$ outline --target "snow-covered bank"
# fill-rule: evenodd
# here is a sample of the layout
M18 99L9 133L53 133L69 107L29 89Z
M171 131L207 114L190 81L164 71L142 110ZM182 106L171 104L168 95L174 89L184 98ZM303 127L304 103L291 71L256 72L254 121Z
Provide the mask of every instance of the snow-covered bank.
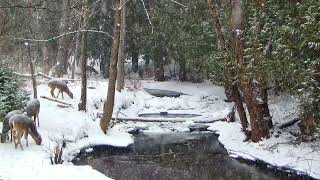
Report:
M125 132L115 128L110 130L106 136L100 129L99 122L96 118L97 111L101 112L101 109L96 109L92 100L98 97L104 98L106 94L106 83L99 88L100 92L93 92L88 89L88 110L86 113L77 111L77 106L80 96L80 88L78 84L70 84L69 86L74 95L74 99L70 99L66 94L63 101L73 104L73 108L63 108L57 107L57 103L40 98L41 105L40 116L40 126L38 130L42 137L43 141L40 147L35 144L30 136L29 139L29 147L25 147L25 141L22 137L22 143L25 148L23 152L19 148L14 150L14 145L10 143L0 144L0 179L58 179L107 179L107 177L88 166L75 166L67 162L73 158L74 154L78 152L83 148L98 145L127 146L133 142L131 135ZM62 165L52 166L50 161L53 151L57 144L61 142L66 139L67 145L64 151L63 158L66 162ZM46 84L38 85L38 95L50 97L49 89Z
M236 157L240 156L240 157L252 160L260 160L275 166L285 169L291 169L308 175L314 178L320 179L320 142L298 143L293 135L299 131L297 124L287 129L280 129L276 126L271 137L258 143L244 142L245 137L241 131L241 127L240 123L235 123L217 122L210 125L209 129L216 131L220 135L219 140L229 152L231 156ZM275 125L286 122L295 118L298 116L297 109L298 104L296 99L293 97L283 97L281 98L277 97L271 101L270 110L273 117L273 121Z

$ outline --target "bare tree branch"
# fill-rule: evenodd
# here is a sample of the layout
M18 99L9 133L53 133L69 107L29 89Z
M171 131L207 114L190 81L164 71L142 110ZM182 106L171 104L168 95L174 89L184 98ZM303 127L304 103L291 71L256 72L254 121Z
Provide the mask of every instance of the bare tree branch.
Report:
M94 7L97 3L101 1L102 0L98 0L94 2L89 8L90 9Z
M174 3L179 5L185 8L186 8L188 7L174 0L169 0L172 1Z
M18 38L10 36L10 38L14 38L12 39L16 40L29 41L34 42L48 42L62 37L67 35L74 34L80 32L88 32L99 33L107 35L109 37L113 38L113 36L112 36L108 33L103 31L95 30L77 30L79 31L74 31L65 33L48 39L38 39L22 38Z
M141 1L143 5L143 7L146 13L147 18L151 27L151 31L153 34L153 26L151 21L150 18L149 14L145 6L145 4L143 0L141 0Z
M129 0L125 0L127 1L120 7L121 11L125 5L126 5Z
M44 7L40 7L43 5L39 4L35 4L37 5L16 5L4 6L0 6L0 9L10 9L15 8L28 9L45 10L46 10L53 13L62 13L62 12L71 10L79 7L83 5L80 5L70 8L59 10L55 10L48 8Z

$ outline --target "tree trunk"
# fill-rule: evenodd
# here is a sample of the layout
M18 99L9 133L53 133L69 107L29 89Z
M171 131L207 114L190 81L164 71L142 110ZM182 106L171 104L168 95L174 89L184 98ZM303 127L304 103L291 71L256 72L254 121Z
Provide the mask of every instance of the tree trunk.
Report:
M87 32L82 32L81 43L81 55L80 59L81 67L81 97L80 102L78 105L79 112L80 111L86 111L87 97L87 67L86 69L87 61L87 55L86 51L87 41ZM88 0L84 0L84 7L83 28L85 29L87 28L88 18L89 13L88 4Z
M42 61L42 70L44 74L49 75L50 68L49 65L49 58L48 49L46 45L42 45L44 46L41 48L43 60Z
M58 77L62 77L63 75L67 73L68 63L68 47L67 49L68 38L67 36L63 36L60 38L59 45L58 53L57 57L59 64L56 68L56 70L55 70L58 76ZM62 34L68 31L68 22L67 20L70 15L70 10L64 10L62 16L62 23L60 30L60 34ZM63 0L63 9L68 9L70 6L70 0Z
M226 36L222 31L222 26L219 17L219 12L216 4L212 0L208 0L209 9L213 22L214 28L218 36L219 45L222 50L224 58L224 82L225 92L227 99L234 102L237 109L242 127L242 129L249 140L250 136L250 132L248 130L248 123L246 113L242 102L241 97L238 86L237 80L233 80L234 76L232 70L233 68L229 65L232 58L232 55L230 51L228 51L228 46L231 50L230 45L227 45ZM236 53L235 60L235 64L238 64L239 58L243 57L243 50L238 41L233 36L233 53ZM237 16L236 15L239 11L239 7L236 6L236 4L232 4L232 9L231 24L233 31L238 26L240 22L236 20Z
M81 32L80 32L81 30L82 18L80 15L79 19L78 30L79 31L76 36L76 45L75 49L74 58L72 65L72 77L70 78L74 79L75 73L76 61L78 65L79 63L79 49L81 41L81 37L80 36Z
M119 52L118 56L118 60L117 83L117 88L115 89L120 92L123 88L124 90L124 73L125 53L125 46L126 28L126 5L123 4L127 1L123 0L120 0L120 3L123 7L121 11L121 22L120 37Z
M145 63L144 70L145 68L145 70L149 68L150 60L150 54L147 52L144 57Z
M268 106L268 91L267 84L264 79L266 78L264 77L263 76L264 80L263 78L260 82L262 82L262 92L260 93L262 93L261 97L262 95L263 105L263 112L264 116L266 119L268 124L268 128L270 129L273 127L273 123L272 120Z
M37 88L36 79L34 73L35 75L34 71L34 67L31 54L30 44L28 44L28 49L29 63L31 76L33 91L33 98L36 99L37 99Z
M218 37L219 47L222 50L224 62L224 86L226 90L227 91L224 92L229 93L231 92L232 76L230 71L231 69L229 65L230 64L231 54L231 53L227 50L231 48L228 45L227 40L223 31L223 28L220 21L219 16L219 10L215 1L213 0L207 0L209 8L209 12L212 18L213 24L215 28L214 28ZM228 99L228 94L226 94L226 95Z
M29 62L31 77L33 89L33 98L36 99L37 97L37 88L36 79L34 75L34 67L32 59L31 50L30 43L28 44L27 45L28 54L29 58ZM31 9L29 9L29 16L32 17L33 17L33 14ZM30 5L32 4L32 0L29 0L28 3Z
M164 72L163 60L162 59L158 59L158 60L154 62L154 77L155 75L154 80L157 81L165 81Z
M110 50L106 49L105 48L103 45L102 47L104 47L104 49L102 49L101 61L100 66L100 70L103 77L104 78L106 79L109 78L109 74L110 62L110 58L109 60L106 58L109 58L109 54Z
M237 64L239 64L239 74L241 84L240 84L243 91L246 104L249 112L251 129L251 140L256 143L264 138L269 138L269 129L268 124L272 117L268 116L267 117L268 105L266 110L265 105L263 100L262 86L258 81L258 80L252 77L251 68L248 67L248 64L244 58L244 43L242 23L242 9L240 0L234 0L232 5L235 12L237 12L234 17L233 24L234 24L233 28L233 33L235 40L236 47L235 49L237 61ZM260 22L257 26L261 26Z
M104 104L103 114L101 119L100 122L100 126L103 132L106 133L108 129L111 119L113 112L114 101L115 91L117 73L118 53L119 53L120 33L121 19L120 0L114 0L115 13L114 14L114 30L113 37L114 37L112 45L111 58L110 70L109 79L108 89L107 100Z
M137 50L134 44L133 47L134 45L132 52L132 72L137 73L138 71L138 63L139 57L138 48Z
M180 62L179 60L179 68L180 66L179 71L179 80L182 81L186 81L186 65L185 61L181 60Z

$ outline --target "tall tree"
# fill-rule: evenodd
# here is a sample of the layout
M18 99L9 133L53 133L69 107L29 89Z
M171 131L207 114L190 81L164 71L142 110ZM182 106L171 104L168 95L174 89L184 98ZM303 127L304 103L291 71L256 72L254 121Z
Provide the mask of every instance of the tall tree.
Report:
M216 3L212 0L208 0L209 10L214 27L218 37L219 46L222 51L224 62L224 85L226 97L230 100L234 102L238 112L242 127L242 129L246 135L248 139L251 138L248 129L248 123L246 113L244 108L242 102L239 90L239 84L235 76L236 73L231 65L235 63L232 61L239 63L239 58L243 57L242 51L243 52L242 42L234 36L233 41L233 49L231 46L226 35L222 30L224 29L221 22L220 17L219 19L220 13ZM231 25L234 31L233 35L236 35L236 29L241 23L240 19L241 17L241 10L238 3L237 5L234 1L232 5ZM236 58L233 61L232 56ZM232 53L237 54L234 56L232 54ZM232 52L231 50L235 50Z
M82 32L81 43L81 53L80 57L81 75L81 95L80 102L78 105L79 112L80 111L86 111L87 99L87 67L86 69L87 63L87 54L86 50L87 42L87 32ZM89 13L88 4L88 0L83 0L83 10L84 14L83 21L83 29L87 29L88 19Z
M116 86L117 91L121 91L124 87L124 80L125 72L124 65L126 56L125 55L125 48L126 30L126 7L124 3L127 2L124 0L120 0L120 3L122 8L121 13L120 40L119 49L117 73L117 88Z
M106 133L108 129L112 116L114 103L115 91L116 82L117 74L117 67L119 51L120 37L121 16L121 11L120 0L114 0L115 13L114 14L114 25L113 40L111 54L111 60L109 76L107 99L104 103L103 113L102 117L100 121L100 126L103 132Z
M58 58L59 65L56 67L57 75L60 77L65 74L67 73L68 65L68 53L69 49L68 47L70 39L69 36L62 36L59 41L59 46L57 58ZM63 5L62 9L63 9L61 26L60 30L60 34L66 33L68 31L69 27L69 23L68 19L70 16L70 0L63 0Z
M81 35L80 37L81 32L80 32L82 28L81 26L82 24L82 18L80 15L78 22L78 31L76 35L76 44L75 51L73 57L72 67L71 71L72 71L71 77L73 80L75 76L75 72L76 64L80 63L79 62L79 52L81 40Z

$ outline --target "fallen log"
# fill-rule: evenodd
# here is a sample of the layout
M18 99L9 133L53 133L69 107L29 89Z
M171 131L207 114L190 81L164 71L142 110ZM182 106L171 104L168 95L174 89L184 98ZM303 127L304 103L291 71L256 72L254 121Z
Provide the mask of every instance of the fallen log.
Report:
M143 118L138 118L140 117L134 118L116 118L114 117L111 119L119 122L125 122L129 121L136 122L175 122L173 123L178 122L185 122L185 120L177 119L159 119Z
M167 118L167 119L162 118L156 119L158 118L143 118L139 117L135 118L120 118L112 117L111 119L114 121L121 122L125 122L129 121L136 122L160 122L158 123L166 122L170 122L174 123L179 122L186 122L186 120L184 119L171 119ZM205 121L197 120L193 122L196 123L205 123L203 124L209 123L213 123L219 121L226 121L226 118L220 118L222 119L218 119Z
M279 128L282 129L289 127L300 121L300 118L296 118L294 119L289 121L285 123L279 125Z
M57 107L64 108L72 107L73 106L61 104L57 104Z
M71 106L73 105L65 102L64 102L54 99L44 96L41 96L39 97L45 99L56 102L66 105L73 107Z

